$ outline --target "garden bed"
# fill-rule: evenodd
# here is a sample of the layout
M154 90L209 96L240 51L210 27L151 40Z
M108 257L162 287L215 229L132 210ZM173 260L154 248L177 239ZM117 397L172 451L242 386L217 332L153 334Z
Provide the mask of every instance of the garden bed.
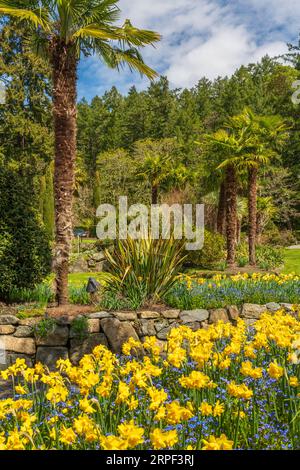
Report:
M208 322L217 321L217 316L227 315L227 322L213 323L195 331L189 328L199 315L205 315L205 311L179 312L175 320L183 322L180 327L171 329L162 355L162 348L155 337L144 338L142 351L140 341L132 336L122 346L123 357L118 357L101 344L81 360L78 367L73 366L67 358L59 359L55 375L40 364L33 369L28 368L24 361L20 360L2 373L2 379L14 385L14 398L0 399L0 449L100 449L107 450L154 449L197 450L265 449L269 450L300 449L299 408L299 381L300 335L299 313L295 307L285 306L290 315L283 311L271 312L277 305L267 306L245 305L241 312L234 310L236 327L229 322L230 310L208 312ZM107 321L128 324L129 320L103 316L98 313L101 328ZM149 311L138 314L138 319L149 316ZM148 321L162 321L157 318L143 318ZM267 307L271 311L262 314Z

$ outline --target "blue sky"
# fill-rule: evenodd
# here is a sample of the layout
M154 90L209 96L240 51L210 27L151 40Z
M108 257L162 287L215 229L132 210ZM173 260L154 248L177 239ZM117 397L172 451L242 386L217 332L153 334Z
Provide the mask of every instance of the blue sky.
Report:
M120 22L129 17L135 26L159 31L163 35L163 39L155 48L149 47L142 52L147 63L163 75L167 75L173 88L192 87L203 75L211 79L219 76L230 75L241 65L256 62L265 55L275 56L286 52L286 42L296 43L300 29L300 4L299 0L144 0L119 0L119 6L122 12ZM79 100L84 96L89 100L97 94L101 95L114 85L125 94L133 84L139 89L147 88L149 82L137 74L124 70L119 73L105 67L97 57L82 59L79 70Z

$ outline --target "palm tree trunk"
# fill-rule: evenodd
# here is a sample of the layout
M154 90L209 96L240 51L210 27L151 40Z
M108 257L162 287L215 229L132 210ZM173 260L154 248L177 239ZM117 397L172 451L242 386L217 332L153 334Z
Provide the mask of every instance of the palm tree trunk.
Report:
M248 215L249 219L248 222L249 228L248 226L249 234L248 232L249 252L249 263L252 265L256 265L256 243L257 221L257 175L258 171L257 167L253 167L249 169L248 180Z
M236 239L237 217L237 184L236 171L233 165L229 165L226 170L226 214L227 236L227 262L229 266L233 266L235 264L236 246Z
M242 222L237 216L237 221L236 234L236 238L237 244L239 244L241 240L241 222Z
M261 214L257 213L256 224L256 241L259 245L260 244L262 232L262 218Z
M75 177L76 141L77 129L76 122L77 112L76 105L77 95L76 91L77 69L77 60L73 50L70 46L58 41L52 45L53 88L53 107L54 123L55 145L55 167L54 176L56 243L54 258L54 266L56 273L56 297L59 304L62 305L68 303L68 279L69 257L71 249L72 237L72 208Z
M151 191L151 203L154 204L158 204L158 186L156 185L154 186L152 186Z
M217 230L220 234L225 235L226 231L226 189L225 182L224 180L221 184L219 194L218 210L217 217Z

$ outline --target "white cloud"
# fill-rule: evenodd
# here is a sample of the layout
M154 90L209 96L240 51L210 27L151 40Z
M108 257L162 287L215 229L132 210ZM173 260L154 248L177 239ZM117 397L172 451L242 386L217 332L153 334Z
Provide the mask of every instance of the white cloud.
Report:
M268 43L258 47L249 34L242 26L237 28L222 28L214 34L206 41L189 50L184 50L184 47L178 51L166 73L172 83L177 86L192 86L203 76L213 79L219 76L231 75L240 65L258 61L267 54L271 56L280 55L286 51L286 44L281 42Z
M120 0L119 5L122 11L121 19L130 18L135 26L157 30L163 35L163 39L155 48L147 47L143 54L147 63L169 78L172 85L178 87L192 86L203 76L214 78L220 75L230 75L241 65L260 60L266 54L273 56L286 52L286 42L296 41L300 22L300 0L238 0L225 2L220 0ZM90 79L93 83L92 88L103 91L103 84L107 88L113 84L118 85L123 91L129 88L130 84L145 85L146 81L141 81L136 74L123 73L120 77L110 71L108 75L100 64L92 59L86 63L91 65L91 69L87 68L84 74L84 83ZM98 75L100 83L95 82Z

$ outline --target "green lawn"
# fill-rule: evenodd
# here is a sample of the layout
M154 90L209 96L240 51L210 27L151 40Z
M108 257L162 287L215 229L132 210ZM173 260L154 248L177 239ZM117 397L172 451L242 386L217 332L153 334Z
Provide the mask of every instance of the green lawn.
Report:
M97 279L101 273L95 272L86 272L82 273L75 273L69 274L69 285L77 287L81 287L87 283L89 277L93 277Z
M300 249L286 249L285 252L285 266L282 272L285 273L293 273L293 272L300 275Z
M81 245L91 245L95 244L98 240L97 238L82 238L81 241Z

